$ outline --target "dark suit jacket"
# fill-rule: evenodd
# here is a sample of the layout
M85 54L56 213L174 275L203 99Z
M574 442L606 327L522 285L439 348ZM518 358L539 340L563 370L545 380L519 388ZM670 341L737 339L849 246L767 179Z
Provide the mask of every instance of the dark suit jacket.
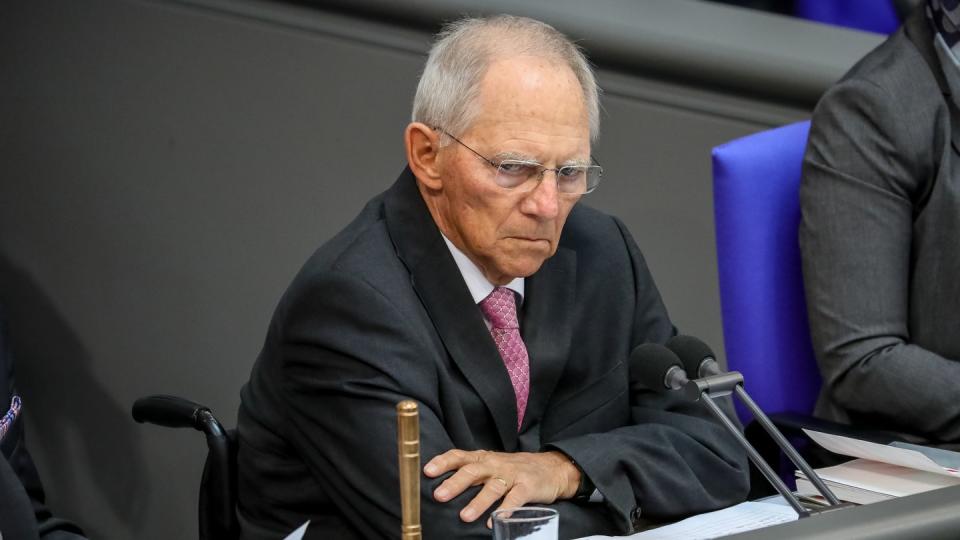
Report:
M23 425L23 415L28 414L29 402L25 400L21 413L0 443L0 528L4 539L21 539L40 538L44 540L82 540L80 529L67 521L54 517L44 504L44 493L38 473L25 445ZM6 413L15 390L13 358L7 337L5 319L0 311L0 416Z
M424 461L453 448L516 452L557 448L574 459L607 499L605 504L587 505L559 502L562 537L601 532L628 532L635 517L670 518L718 508L744 499L747 487L745 456L699 403L685 405L645 392L629 393L627 358L632 348L647 341L664 342L674 331L639 250L620 221L578 204L570 214L558 251L527 281L520 326L530 357L531 393L522 428L517 434L515 400L509 377L476 305L418 191L412 174L407 169L390 190L370 201L357 218L309 259L280 302L249 383L243 388L239 419L239 512L244 539L276 538L311 518L308 538L394 538L400 531L395 404L410 397L420 404L421 454ZM421 507L425 538L490 538L483 519L463 524L457 514L478 489L445 504L434 502L431 494L440 481L423 477Z
M960 317L960 124L956 102L960 92L960 75L951 64L945 70L933 44L934 34L920 11L889 39L857 64L839 83L825 94L815 111L804 164L801 192L802 218L799 236L812 336L825 383L815 412L828 419L911 433L926 442L960 442Z

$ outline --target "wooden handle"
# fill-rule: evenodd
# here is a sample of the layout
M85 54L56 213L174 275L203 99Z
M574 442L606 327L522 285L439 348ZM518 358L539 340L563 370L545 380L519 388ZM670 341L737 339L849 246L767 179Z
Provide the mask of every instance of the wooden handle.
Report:
M420 509L420 444L418 406L414 401L405 400L397 404L397 421L399 469L402 520L401 535L402 540L421 540Z

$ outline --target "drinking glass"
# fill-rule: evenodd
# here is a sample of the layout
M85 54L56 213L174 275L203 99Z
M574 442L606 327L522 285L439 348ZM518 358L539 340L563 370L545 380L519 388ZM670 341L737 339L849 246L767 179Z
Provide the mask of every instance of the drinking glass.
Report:
M537 507L523 507L519 508L500 509L493 513L493 540L557 540L558 536L559 515L555 509Z

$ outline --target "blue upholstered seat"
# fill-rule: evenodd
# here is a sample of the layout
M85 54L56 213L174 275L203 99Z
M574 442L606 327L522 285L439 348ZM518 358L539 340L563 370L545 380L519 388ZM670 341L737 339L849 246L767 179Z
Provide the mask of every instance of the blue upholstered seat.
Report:
M821 382L811 344L803 288L797 232L800 217L799 188L802 158L810 124L806 121L758 133L729 142L713 149L715 223L724 337L728 367L744 374L746 389L767 414L785 412L811 414ZM750 416L738 408L739 417L746 423Z

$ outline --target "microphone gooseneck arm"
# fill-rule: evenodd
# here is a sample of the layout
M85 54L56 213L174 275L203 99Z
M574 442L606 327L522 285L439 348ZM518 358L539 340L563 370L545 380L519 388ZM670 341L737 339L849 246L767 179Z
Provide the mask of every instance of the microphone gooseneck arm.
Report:
M700 377L692 382L691 387L683 389L691 399L698 399L699 395L712 396L723 395L732 391L750 411L756 420L788 458L810 481L832 507L843 504L826 485L819 476L789 442L743 388L743 377L738 371L723 372L709 347L698 339L691 336L676 336L666 345L683 360L688 369L696 368L694 372Z
M751 412L755 419L770 436L793 464L799 468L831 506L836 506L842 504L835 495L806 461L786 439L767 416L752 399L743 388L741 383L734 387L735 393Z
M757 451L747 440L741 432L718 406L714 401L709 391L705 390L698 392L698 398L735 439L738 443L747 453L748 457L761 472L767 480L785 499L801 518L809 516L812 512L805 508L793 493L773 470ZM689 395L690 389L699 388L697 382L702 380L690 380L683 391Z
M645 387L661 393L674 392L681 392L688 401L702 401L709 410L747 453L748 457L797 513L801 517L809 516L810 512L803 506L790 490L746 439L740 431L714 402L711 393L711 387L719 395L730 392L728 378L724 376L699 380L690 380L678 356L667 347L653 343L645 343L632 350L630 361L632 376Z

